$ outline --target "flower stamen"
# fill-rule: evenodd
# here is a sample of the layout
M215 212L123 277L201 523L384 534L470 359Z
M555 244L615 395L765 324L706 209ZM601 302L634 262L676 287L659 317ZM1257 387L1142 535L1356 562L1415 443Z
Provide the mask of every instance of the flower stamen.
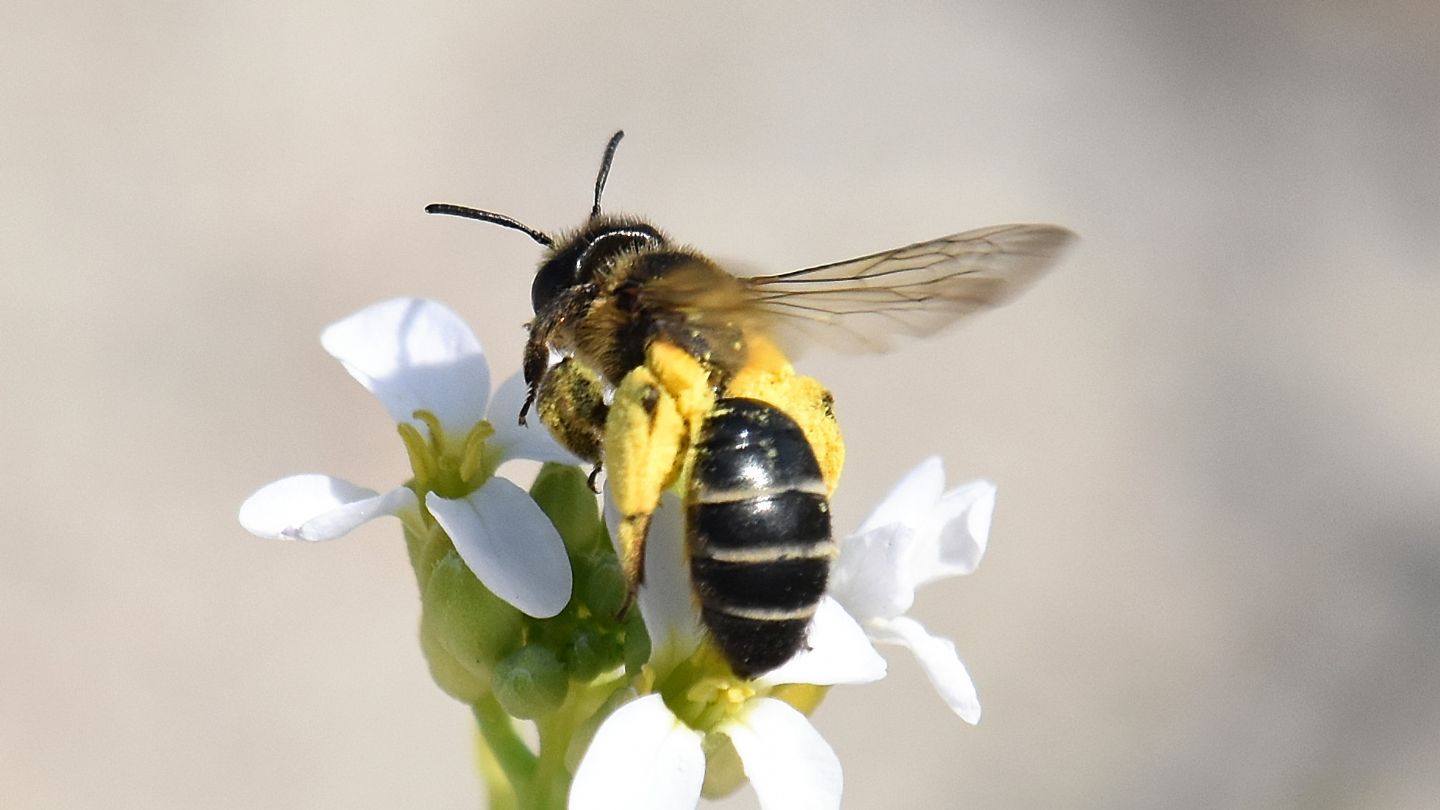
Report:
M438 462L432 449L420 432L412 424L403 422L397 425L397 430L404 444L414 476L415 489L420 493L430 490L438 473Z
M467 435L461 454L459 469L459 474L462 484L470 485L477 482L477 473L480 483L492 473L494 469L487 469L486 441L497 432L488 420L480 420Z

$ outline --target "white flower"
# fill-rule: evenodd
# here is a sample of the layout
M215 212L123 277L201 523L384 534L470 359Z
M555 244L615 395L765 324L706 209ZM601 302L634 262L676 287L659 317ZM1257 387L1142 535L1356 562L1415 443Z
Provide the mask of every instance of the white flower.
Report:
M936 580L972 572L985 552L997 488L988 481L975 481L944 492L944 470L940 458L930 457L913 469L896 485L856 532L841 541L841 553L831 573L830 592L860 623L873 641L903 645L912 651L944 701L965 721L978 723L981 709L974 685L950 640L930 635L920 623L905 615L913 604L917 587Z
M657 691L618 708L602 723L577 770L570 795L571 810L629 809L654 810L694 807L700 798L708 753L731 744L765 810L838 809L843 781L838 758L802 712L770 694L775 687L787 684L829 685L875 681L885 674L885 665L858 625L833 598L823 600L807 635L808 647L784 665L750 682L725 676L685 678L685 664L692 663L703 634L685 570L679 505L673 495L667 495L651 526L645 564L646 576L638 601L652 645L650 664ZM690 722L681 719L673 705L681 705ZM613 534L614 510L606 510Z
M275 481L256 492L240 507L239 520L248 531L265 538L316 541L338 538L363 523L380 516L420 517L416 491L424 492L426 508L450 538L463 561L491 591L528 615L542 619L557 614L569 601L573 579L564 545L552 523L520 487L493 474L502 462L516 458L579 463L555 443L543 428L525 429L516 423L526 389L518 374L502 383L488 409L495 419L486 420L491 376L478 340L458 316L439 303L403 297L376 304L326 328L321 345L381 402L399 426L415 467L415 486L400 486L382 494L327 475L298 475Z

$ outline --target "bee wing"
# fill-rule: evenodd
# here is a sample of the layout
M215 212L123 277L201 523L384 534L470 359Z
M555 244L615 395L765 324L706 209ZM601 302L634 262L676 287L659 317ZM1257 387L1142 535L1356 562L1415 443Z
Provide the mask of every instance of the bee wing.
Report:
M848 351L872 352L888 350L896 336L922 337L932 335L972 312L1005 303L1045 271L1075 234L1059 226L1039 224L1012 224L972 230L858 258L775 275L742 279L749 308L765 316L773 330L794 328L824 344Z

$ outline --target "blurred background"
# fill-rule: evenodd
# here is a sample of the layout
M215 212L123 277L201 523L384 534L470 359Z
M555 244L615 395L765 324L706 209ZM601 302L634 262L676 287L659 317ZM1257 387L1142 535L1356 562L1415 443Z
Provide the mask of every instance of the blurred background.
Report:
M977 681L986 716L972 728L948 714L912 661L897 653L885 682L835 691L815 719L845 765L847 807L976 807L1434 807L1440 787L1440 12L1432 3L1046 3L1023 0L849 6L375 2L7 3L0 45L0 477L0 782L5 807L478 807L469 712L431 685L416 640L418 604L397 524L382 521L333 544L265 543L240 530L235 510L256 487L289 473L324 470L381 489L407 477L404 450L382 409L319 348L320 329L368 303L399 294L440 298L471 321L501 375L517 368L537 247L519 233L421 213L432 200L496 208L549 231L581 221L606 136L627 129L605 199L610 210L642 213L703 251L776 273L1001 221L1058 221L1084 237L1062 266L1020 301L943 338L877 359L810 353L803 368L833 385L851 451L837 521L852 528L898 476L931 452L943 455L952 484L984 475L1001 488L989 555L976 574L926 591L917 612L933 631L953 638ZM722 806L754 807L748 790Z

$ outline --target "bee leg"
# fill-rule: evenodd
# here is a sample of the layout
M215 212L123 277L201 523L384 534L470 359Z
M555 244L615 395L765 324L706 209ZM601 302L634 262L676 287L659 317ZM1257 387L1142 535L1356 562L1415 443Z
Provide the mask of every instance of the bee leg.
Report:
M622 380L613 397L605 427L603 455L610 472L611 497L620 515L616 544L622 571L628 587L627 607L643 580L646 539L652 516L659 503L661 495L676 479L688 439L688 428L673 398L648 368L640 367L632 371Z
M578 457L595 465L590 478L592 489L603 458L603 439L609 407L604 401L605 385L597 373L589 366L573 358L566 358L544 372L537 385L538 413L541 421L560 444Z
M628 618L629 612L635 604L636 598L636 594L633 590L627 592L620 607L616 612L615 617L616 623L622 623Z
M596 461L591 471L587 477L587 484L590 490L594 493L599 494L600 490L597 484L597 479L601 471L603 466L602 462Z
M816 456L829 492L833 496L844 463L845 447L834 412L833 396L815 379L794 373L787 367L777 370L763 370L738 373L726 390L726 396L757 399L774 405L796 422L803 431Z
M528 388L528 393L518 417L519 424L523 426L527 423L526 417L531 405L536 402L542 381L548 370L550 355L544 331L532 322L529 326L529 337L524 351L522 364L523 376Z

